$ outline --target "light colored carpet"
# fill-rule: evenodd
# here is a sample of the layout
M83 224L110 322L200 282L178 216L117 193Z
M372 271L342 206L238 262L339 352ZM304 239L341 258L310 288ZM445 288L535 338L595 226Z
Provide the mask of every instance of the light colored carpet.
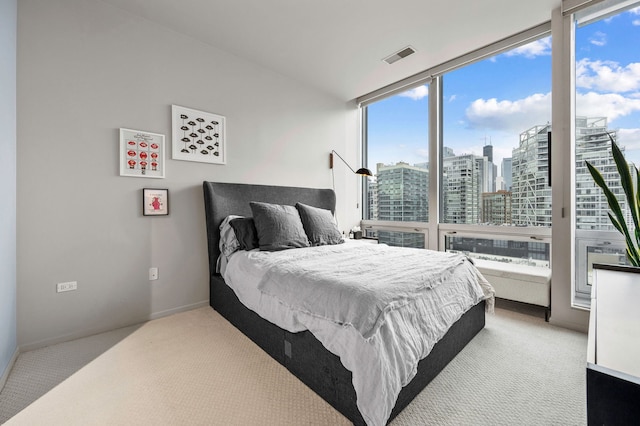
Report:
M136 329L123 329L120 335L110 337L112 347L8 421L7 425L129 425L141 424L248 425L345 425L349 422L211 309L206 307L149 322ZM487 326L405 410L392 422L393 426L427 425L586 425L585 382L586 335L551 326L541 319L496 308L496 316L487 316ZM26 383L40 390L37 367L22 363L26 354L21 354L0 397L0 420L9 400L19 400L21 394L33 392ZM68 358L64 354L44 362L53 371ZM73 345L70 353L80 354L82 342L87 339L55 346Z

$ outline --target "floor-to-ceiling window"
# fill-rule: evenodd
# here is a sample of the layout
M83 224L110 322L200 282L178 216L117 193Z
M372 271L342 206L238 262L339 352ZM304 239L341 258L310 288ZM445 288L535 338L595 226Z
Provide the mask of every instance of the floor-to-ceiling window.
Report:
M575 172L575 265L574 306L589 306L591 289L591 267L593 263L627 263L623 238L613 227L608 216L609 207L603 193L594 183L586 167L586 160L601 171L607 183L618 196L624 211L627 207L611 152L612 138L622 150L628 164L640 165L640 52L637 48L640 43L640 2L618 1L599 2L574 14L575 68L574 82L575 90L575 139L574 150Z
M390 96L366 101L363 111L364 122L365 162L375 175L368 183L365 198L367 208L363 217L370 235L377 235L382 242L403 246L424 247L429 230L437 235L435 241L429 248L464 252L487 260L522 263L548 268L550 264L551 192L549 182L548 134L550 130L551 64L549 27L542 26L477 52L477 57L445 64L427 73L426 83L413 84L410 90L398 91ZM431 131L430 123L439 123L437 132ZM434 186L439 194L432 196ZM429 158L436 151L438 158Z
M429 84L420 84L419 86L371 104L366 107L366 118L365 123L367 139L366 151L367 155L366 163L375 175L366 184L364 219L375 221L377 225L365 230L368 236L377 237L380 242L396 246L425 248L425 231L418 228L428 221L429 213L428 195L429 169L428 143L429 97ZM413 225L413 229L395 229L395 222Z
M549 138L551 114L551 36L545 36L443 74L443 119L441 187L441 224L483 225L487 227L518 228L551 226L551 190L549 178ZM486 238L460 235L460 230L445 234L445 249L461 251L490 260L523 263L534 266L549 267L550 255L550 244L527 236Z

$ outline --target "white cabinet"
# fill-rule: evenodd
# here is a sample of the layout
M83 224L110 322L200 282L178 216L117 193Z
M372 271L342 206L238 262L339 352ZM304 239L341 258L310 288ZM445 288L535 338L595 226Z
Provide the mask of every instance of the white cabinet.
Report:
M594 275L589 328L586 378L587 382L587 411L588 425L618 425L637 424L640 414L640 373L640 305L640 268L594 264L593 269Z
M594 267L594 280L593 284L588 348L590 352L589 362L640 378L640 268L610 265L595 265Z

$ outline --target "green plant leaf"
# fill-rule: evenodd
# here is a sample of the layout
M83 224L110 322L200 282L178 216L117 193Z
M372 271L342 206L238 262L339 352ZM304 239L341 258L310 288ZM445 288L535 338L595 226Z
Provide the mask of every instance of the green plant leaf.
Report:
M602 190L607 199L608 204L611 210L608 214L613 225L625 238L627 249L627 254L631 263L640 263L640 254L636 248L628 228L618 201L614 193L610 190L601 174L593 165L586 161L586 165L594 181Z
M637 198L634 193L633 183L628 164L622 152L614 140L611 134L607 133L611 142L612 152L620 178L620 182L625 194L628 204L628 208L631 214L634 225L636 229L639 227L639 218Z

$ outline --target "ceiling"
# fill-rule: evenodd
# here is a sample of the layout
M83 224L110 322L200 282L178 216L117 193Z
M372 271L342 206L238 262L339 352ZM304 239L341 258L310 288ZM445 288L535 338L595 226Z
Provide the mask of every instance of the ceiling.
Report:
M102 0L107 3L233 54L239 57L310 85L346 101L368 93L468 52L550 20L552 9L559 7L560 0L325 0L318 1L294 0ZM416 49L417 53L390 65L382 59L409 45Z

